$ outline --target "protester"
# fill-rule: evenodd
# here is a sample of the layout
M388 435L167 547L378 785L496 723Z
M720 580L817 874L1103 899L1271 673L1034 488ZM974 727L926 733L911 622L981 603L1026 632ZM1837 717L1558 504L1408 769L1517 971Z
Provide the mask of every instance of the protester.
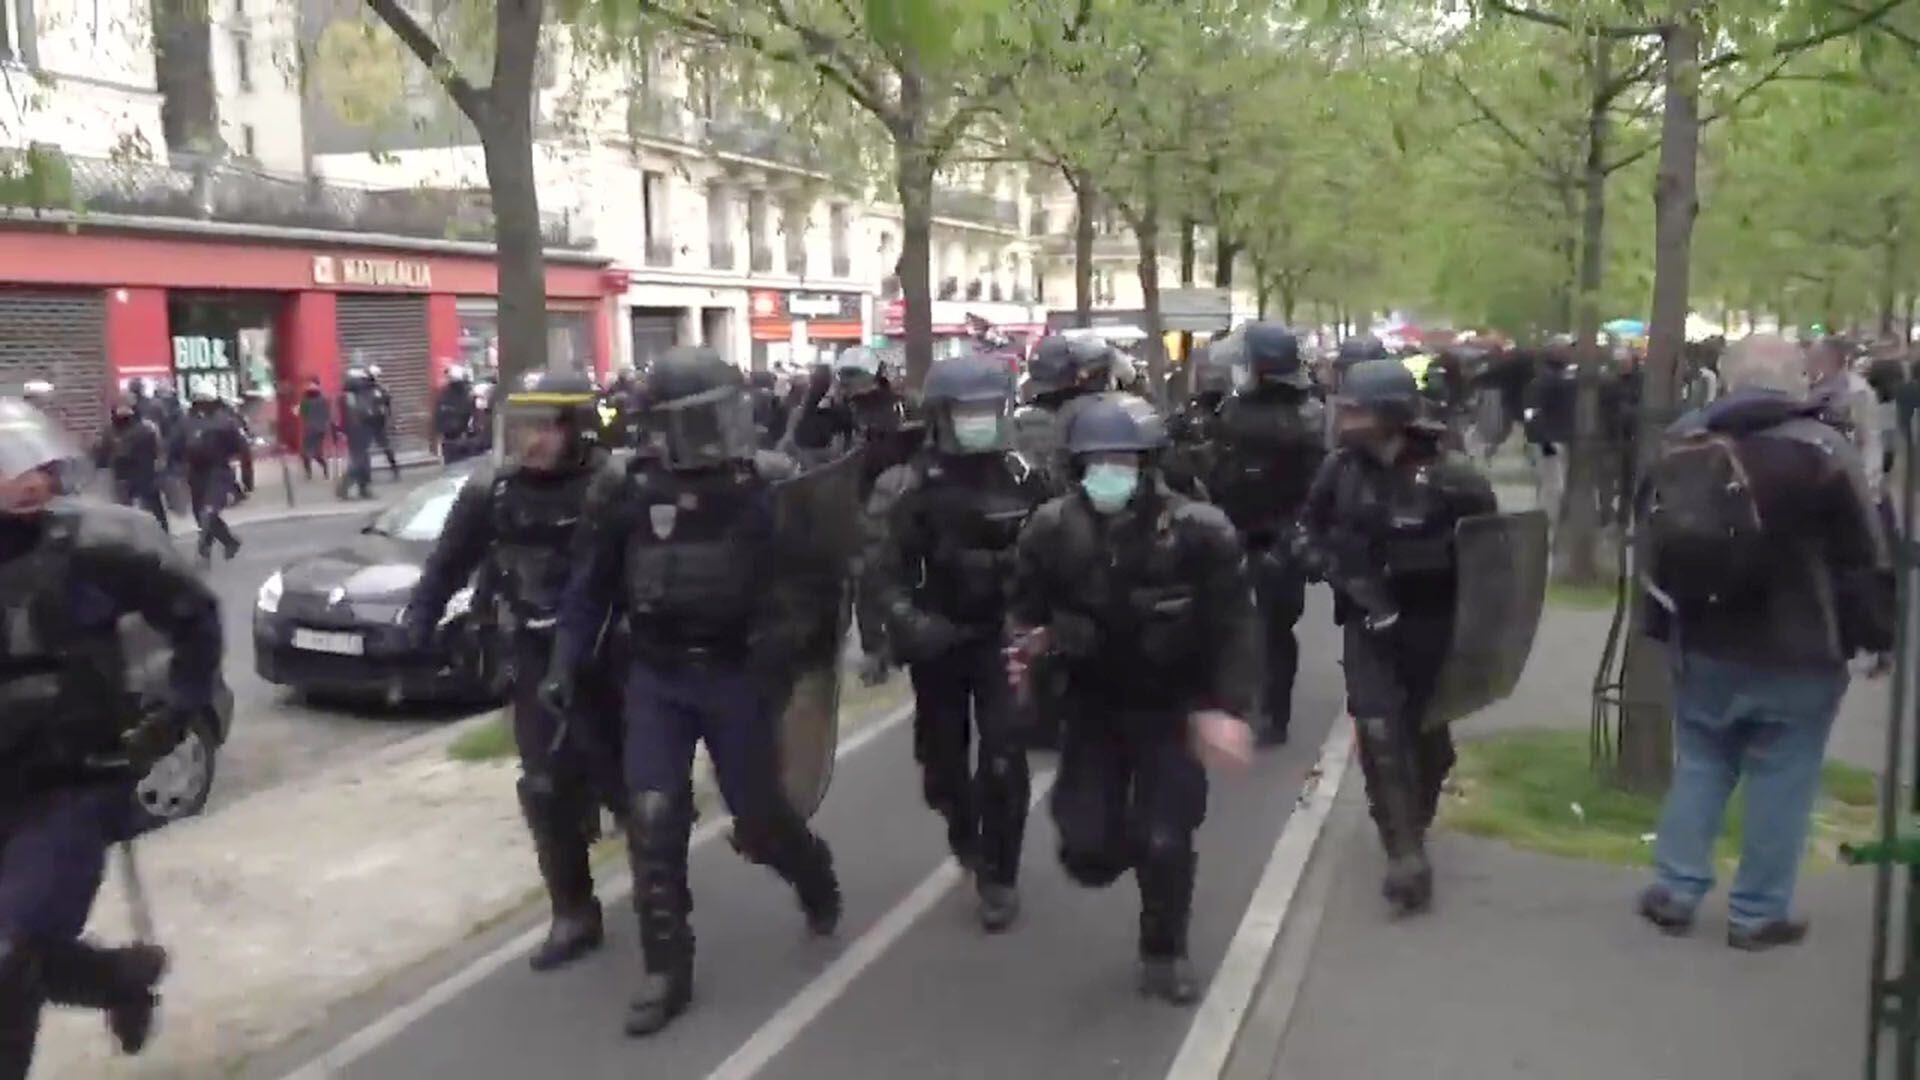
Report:
M1720 366L1728 395L1681 418L1668 430L1641 497L1649 551L1650 630L1674 649L1676 763L1655 846L1656 880L1639 897L1639 914L1671 934L1686 933L1714 879L1714 844L1735 785L1745 792L1743 851L1730 896L1729 946L1749 951L1800 942L1808 925L1793 914L1792 899L1827 740L1848 681L1848 662L1859 653L1882 653L1892 646L1893 590L1886 548L1855 448L1820 418L1822 407L1806 398L1795 346L1775 336L1755 336L1734 344Z
M1873 389L1866 379L1849 368L1850 346L1842 339L1828 336L1808 349L1805 356L1805 370L1810 401L1818 407L1820 418L1847 436L1859 456L1869 490L1877 502L1883 490L1884 476L1878 401Z
M323 478L329 476L326 446L333 424L332 411L318 376L310 378L299 402L298 413L303 471L306 478L311 479L316 463Z

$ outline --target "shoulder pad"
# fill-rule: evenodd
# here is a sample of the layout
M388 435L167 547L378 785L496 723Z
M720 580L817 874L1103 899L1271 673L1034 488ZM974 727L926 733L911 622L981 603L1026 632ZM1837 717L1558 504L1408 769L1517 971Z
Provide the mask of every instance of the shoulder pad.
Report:
M1063 495L1051 498L1035 509L1028 519L1026 528L1031 531L1053 530L1059 528L1065 520L1072 495Z
M916 461L894 465L884 470L875 481L870 501L891 503L920 487L928 467Z
M1176 493L1170 496L1170 519L1176 525L1198 531L1217 533L1230 539L1237 536L1229 518L1221 509L1212 504L1187 498Z
M778 451L765 449L756 451L751 463L752 470L759 478L772 482L787 480L799 475L801 470L792 457Z
M128 506L81 500L62 500L49 510L49 535L65 534L80 548L115 548L135 550L150 550L158 554L172 555L171 539L163 533L151 515Z

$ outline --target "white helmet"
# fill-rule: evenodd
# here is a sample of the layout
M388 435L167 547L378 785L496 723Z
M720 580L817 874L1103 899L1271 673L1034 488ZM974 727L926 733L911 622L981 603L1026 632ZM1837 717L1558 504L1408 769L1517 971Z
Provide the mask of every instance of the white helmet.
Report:
M445 379L449 382L471 382L471 374L467 367L456 364L448 366L445 370Z
M377 381L382 376L382 370L379 365L375 364L367 365L366 372L369 378Z

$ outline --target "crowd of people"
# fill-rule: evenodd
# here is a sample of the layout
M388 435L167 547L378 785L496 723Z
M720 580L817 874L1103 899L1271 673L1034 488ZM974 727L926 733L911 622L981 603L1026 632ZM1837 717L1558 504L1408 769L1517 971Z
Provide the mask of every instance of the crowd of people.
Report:
M604 391L583 376L548 371L488 402L455 370L434 407L441 452L457 458L497 426L500 452L464 485L403 615L409 635L430 643L453 596L473 581L512 644L520 802L552 913L531 967L556 970L602 945L605 927L588 856L604 808L621 826L632 868L642 961L626 1032L657 1033L691 1005L695 955L688 874L694 747L704 743L732 818L733 847L786 882L813 934L833 934L843 908L834 852L808 822L827 777L805 775L803 741L832 746L832 702L804 689L834 678L851 623L869 682L904 667L915 695L914 746L923 795L973 886L983 932L1008 933L1020 922L1019 866L1031 797L1030 748L1056 748L1057 862L1076 884L1106 888L1131 871L1139 892L1139 991L1181 1005L1200 993L1186 950L1210 769L1238 768L1289 736L1307 586L1329 583L1368 800L1386 860L1381 896L1402 917L1428 909L1435 884L1426 844L1455 752L1437 690L1462 655L1451 638L1463 594L1460 525L1500 514L1493 488L1463 445L1463 416L1500 438L1516 415L1542 453L1563 443L1562 357L1514 352L1406 363L1369 338L1350 339L1319 376L1289 328L1258 321L1193 356L1189 397L1170 412L1121 387L1128 367L1097 338L1043 338L1020 373L987 351L941 359L911 395L880 352L856 347L787 386L684 347ZM1756 336L1715 358L1713 392L1672 425L1627 506L1647 530L1649 619L1675 655L1677 767L1640 913L1666 931L1684 932L1714 878L1711 845L1732 789L1744 782L1748 820L1728 942L1756 950L1799 940L1791 896L1825 739L1854 658L1892 648L1889 533L1862 455L1868 399L1830 353ZM129 1053L147 1040L165 956L149 944L104 948L79 938L138 770L171 747L206 697L221 654L214 597L140 514L60 499L72 450L32 403L0 397L0 603L13 632L0 655L9 793L0 844L47 854L0 865L0 1059L8 1075L24 1074L45 1002L100 1007ZM152 513L150 467L174 445L207 516L199 551L238 544L216 524L240 454L219 403L204 399L168 425L138 400L117 411L107 450L123 501ZM127 717L98 647L123 612L139 611L174 642L171 701ZM366 493L391 406L373 370L352 372L332 408L310 387L299 413L347 437L346 484Z

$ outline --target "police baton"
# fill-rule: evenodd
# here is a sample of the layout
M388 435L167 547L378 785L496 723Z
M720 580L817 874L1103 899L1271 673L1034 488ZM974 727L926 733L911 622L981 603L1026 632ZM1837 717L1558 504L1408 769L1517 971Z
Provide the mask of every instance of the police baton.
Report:
M151 909L139 870L132 840L128 839L118 843L128 900L131 921L136 941L150 944L155 942L155 932Z

